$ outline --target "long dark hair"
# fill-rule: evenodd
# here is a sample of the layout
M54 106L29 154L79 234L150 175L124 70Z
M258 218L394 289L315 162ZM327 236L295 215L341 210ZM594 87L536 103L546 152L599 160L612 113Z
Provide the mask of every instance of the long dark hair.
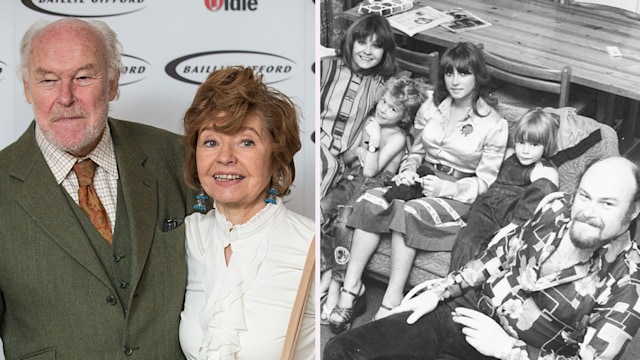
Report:
M477 109L477 102L481 97L488 105L495 106L498 101L489 95L489 86L491 78L489 73L481 50L475 45L469 42L461 42L446 50L442 56L440 62L437 87L434 93L434 102L437 106L442 101L449 96L444 79L445 74L452 73L454 69L461 73L472 73L475 77L476 85L472 93L472 108L475 114L482 117L489 114L480 114Z
M397 69L395 58L395 50L396 46L393 33L390 25L386 18L376 14L368 14L360 17L348 28L344 36L341 38L339 46L336 51L337 55L343 58L344 62L352 71L364 76L377 74L386 77L393 75ZM384 50L383 57L378 65L370 69L361 69L356 66L353 60L353 46L356 41L365 41L369 38L375 36L376 44Z

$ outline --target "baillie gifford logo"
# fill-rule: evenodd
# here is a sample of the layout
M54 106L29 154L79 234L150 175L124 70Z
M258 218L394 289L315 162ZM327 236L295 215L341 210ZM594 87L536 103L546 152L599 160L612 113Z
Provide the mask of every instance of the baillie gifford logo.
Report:
M121 74L119 84L120 86L127 85L139 82L145 79L150 66L149 62L141 58L132 55L122 54L122 60L124 68Z
M126 15L132 13L143 10L146 6L145 0L21 0L23 5L33 11L48 15L77 17L96 18Z
M256 11L258 7L258 0L204 0L205 6L209 11L216 12L221 10L228 11Z
M222 51L212 51L189 54L173 60L165 66L165 71L167 75L176 80L187 83L197 85L201 84L207 77L210 72L230 66L239 65L243 65L251 68L255 71L263 74L266 85L271 85L289 80L294 77L297 71L297 65L293 60L280 55L262 52L238 50L224 50Z

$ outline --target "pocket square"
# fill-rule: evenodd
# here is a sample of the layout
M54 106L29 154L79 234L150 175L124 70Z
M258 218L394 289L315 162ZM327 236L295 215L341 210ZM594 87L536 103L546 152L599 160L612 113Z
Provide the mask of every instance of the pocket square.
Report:
M163 222L163 227L162 231L164 232L168 232L173 230L177 228L185 222L183 220L175 219L165 219L164 224Z

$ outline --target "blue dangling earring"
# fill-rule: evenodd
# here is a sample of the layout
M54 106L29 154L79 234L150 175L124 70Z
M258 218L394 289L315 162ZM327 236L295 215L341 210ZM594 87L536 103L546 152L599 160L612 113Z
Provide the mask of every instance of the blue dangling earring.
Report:
M264 200L265 203L270 204L276 204L276 198L279 194L278 190L275 189L275 188L271 188L267 190L267 196Z
M202 188L199 193L196 196L196 203L193 207L194 209L199 211L203 211L203 212L207 210L207 206L206 201L209 197L208 196L204 191Z

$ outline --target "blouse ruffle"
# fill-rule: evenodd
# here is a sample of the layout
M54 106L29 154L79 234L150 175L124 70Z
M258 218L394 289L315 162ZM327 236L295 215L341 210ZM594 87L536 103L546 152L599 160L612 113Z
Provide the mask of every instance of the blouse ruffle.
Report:
M200 314L205 332L199 353L199 359L234 359L234 354L240 350L239 332L247 330L244 314L242 299L256 277L261 265L266 257L268 246L268 236L254 236L259 232L268 235L270 224L276 223L275 218L284 215L284 209L278 198L278 204L266 206L245 224L233 225L220 213L215 210L208 213L196 227L201 230L192 235L198 236L198 242L209 249L205 249L206 256L223 257L217 261L203 261L203 274L214 274L203 279L205 291L212 290L206 296L207 300ZM229 263L229 267L225 266L224 249L229 243L233 247L233 261ZM250 251L245 248L255 248Z

